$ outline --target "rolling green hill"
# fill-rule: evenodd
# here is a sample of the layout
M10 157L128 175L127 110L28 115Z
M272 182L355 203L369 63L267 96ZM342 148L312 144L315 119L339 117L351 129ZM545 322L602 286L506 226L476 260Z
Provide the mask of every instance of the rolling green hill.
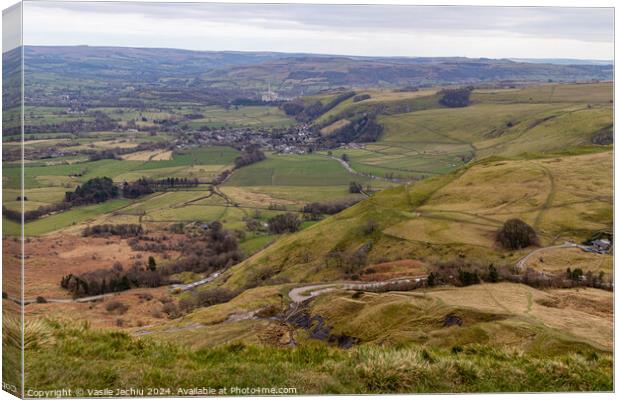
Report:
M333 152L338 156L346 153L354 170L382 177L391 177L409 180L453 171L470 161L496 155L513 157L529 153L540 153L560 151L573 146L585 146L595 144L608 144L612 142L613 110L611 82L590 84L540 85L511 89L475 89L471 96L471 105L460 108L447 108L440 105L435 91L401 92L359 92L370 95L369 99L353 103L350 98L315 120L315 124L323 128L324 135L329 136L353 116L373 110L384 131L376 142L364 144L354 149L340 149Z

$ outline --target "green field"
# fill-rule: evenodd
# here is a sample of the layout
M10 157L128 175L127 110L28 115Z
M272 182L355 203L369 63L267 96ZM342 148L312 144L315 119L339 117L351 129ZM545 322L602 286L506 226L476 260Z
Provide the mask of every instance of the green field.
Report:
M104 203L93 205L77 207L73 209L57 214L53 215L31 222L25 224L24 231L26 236L35 236L44 234L87 221L108 213L114 212L130 204L131 200L121 199L116 199Z
M234 174L227 182L225 186L288 186L305 187L347 185L353 180L364 182L369 182L368 178L351 175L336 161L317 155L269 155L268 159L241 169Z
M27 166L24 170L25 188L61 187L70 188L95 177L107 176L116 181L121 182L126 179L136 179L143 176L156 178L172 176L183 176L188 177L189 174L182 174L183 170L187 171L188 167L192 170L197 178L204 172L210 178L223 167L232 164L239 153L233 148L214 146L207 148L198 148L176 152L171 160L153 161L105 160L42 166ZM4 168L3 177L5 188L18 188L21 170L19 166ZM196 166L205 166L202 170ZM82 176L69 176L79 174ZM171 171L170 168L177 168ZM158 173L159 169L163 170Z
M199 113L205 116L202 118L192 120L186 123L190 128L199 129L205 126L211 128L234 127L286 127L292 125L294 121L289 117L285 115L283 111L276 107L254 106L240 106L237 108L233 107L229 109L214 106L200 109Z

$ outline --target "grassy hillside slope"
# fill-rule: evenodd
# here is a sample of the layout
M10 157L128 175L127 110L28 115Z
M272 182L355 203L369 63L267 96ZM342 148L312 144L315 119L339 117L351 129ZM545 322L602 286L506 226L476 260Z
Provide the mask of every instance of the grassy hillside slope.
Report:
M370 264L399 259L444 259L459 255L486 262L506 263L516 259L528 251L506 252L498 249L494 242L494 233L507 219L518 217L533 225L539 234L543 245L558 243L566 239L581 241L597 230L610 228L612 223L612 151L598 153L515 160L497 158L475 163L450 174L431 178L412 184L386 190L301 232L284 237L268 248L229 270L218 281L229 287L237 288L281 280L296 282L340 279L347 273L355 273L356 268L339 261L334 255L352 255L364 246ZM370 233L366 227L370 220L377 226Z
M502 350L483 345L466 346L457 352L430 346L407 345L388 349L371 346L362 346L347 350L309 344L291 348L275 348L237 343L211 348L192 349L173 343L162 343L143 338L133 338L124 332L95 330L84 327L53 324L39 327L29 346L33 349L26 358L26 387L41 390L67 387L96 389L115 388L173 388L171 392L157 393L166 396L196 395L201 393L179 393L176 388L224 388L237 387L260 388L265 387L296 388L296 394L331 393L399 393L525 391L575 391L612 390L612 359L610 355L571 349L567 354L540 356L513 350Z
M346 153L353 168L357 171L381 177L393 177L408 180L453 171L472 160L494 155L519 156L525 153L555 152L569 147L611 143L613 122L613 96L611 83L542 85L511 89L475 89L471 96L471 105L461 108L445 108L438 103L440 95L431 90L412 92L362 92L371 95L369 99L357 102L348 99L316 120L325 135L332 135L337 126L343 126L352 115L368 112L378 113L377 122L383 126L383 133L376 142L364 144L361 148L335 150L334 154L338 156Z

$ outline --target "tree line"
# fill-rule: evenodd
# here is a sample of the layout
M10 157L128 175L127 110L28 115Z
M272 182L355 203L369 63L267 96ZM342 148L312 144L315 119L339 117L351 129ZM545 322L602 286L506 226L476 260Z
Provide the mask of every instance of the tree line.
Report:
M153 179L143 177L133 182L124 182L122 186L122 193L125 198L136 198L153 193L157 191L164 191L179 188L186 188L197 187L200 183L198 178L187 178L171 177L160 179Z
M82 185L78 185L74 191L66 191L64 200L58 203L42 206L34 210L30 210L23 213L24 222L32 221L53 213L65 211L73 207L83 205L100 203L119 197L121 193L123 197L133 199L159 191L163 191L178 188L187 188L199 186L200 181L196 178L184 178L172 177L160 179L141 178L133 182L124 182L120 190L109 177L96 177L89 180ZM9 219L14 221L21 222L22 212L9 209L4 205L2 211L4 216Z
M84 228L82 232L82 236L86 237L91 236L119 236L123 238L134 237L142 235L144 231L141 225L137 224L103 224L99 225L95 225Z
M244 166L250 165L263 160L266 159L265 154L257 147L253 146L253 147L247 149L239 156L234 160L235 168L240 168Z

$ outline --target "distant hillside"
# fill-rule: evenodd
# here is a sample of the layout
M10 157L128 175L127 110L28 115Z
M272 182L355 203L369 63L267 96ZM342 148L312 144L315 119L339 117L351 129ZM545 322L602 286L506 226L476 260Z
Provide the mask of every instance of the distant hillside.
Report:
M196 51L160 48L99 47L95 46L26 46L24 50L25 64L31 72L47 72L80 77L131 79L141 80L158 79L163 77L190 76L204 73L214 69L227 68L243 65L258 64L266 61L284 57L282 53L258 52L227 52Z
M613 65L615 61L611 60L602 60L580 59L553 58L546 58L542 59L538 58L514 58L509 59L516 62L537 63L549 64L568 65Z
M235 67L224 76L231 78L269 79L280 83L283 88L293 90L305 87L311 88L348 87L401 87L440 84L493 82L502 81L576 81L597 79L604 80L611 79L613 70L612 66L590 65L561 65L519 62L504 60L458 58L367 58L336 56L308 56L269 60L261 64Z
M26 46L25 51L25 65L27 76L26 99L28 103L47 104L62 101L63 96L70 94L75 98L83 96L79 89L89 87L88 100L107 104L121 99L163 97L210 103L242 97L257 97L259 92L266 90L269 84L282 95L291 96L315 93L321 90L343 87L380 87L391 88L443 84L470 84L503 81L580 81L612 79L613 65L562 65L489 59L447 58L361 57L348 56L296 54L266 52L198 51L172 49L76 46ZM137 92L131 93L124 89L130 86Z

